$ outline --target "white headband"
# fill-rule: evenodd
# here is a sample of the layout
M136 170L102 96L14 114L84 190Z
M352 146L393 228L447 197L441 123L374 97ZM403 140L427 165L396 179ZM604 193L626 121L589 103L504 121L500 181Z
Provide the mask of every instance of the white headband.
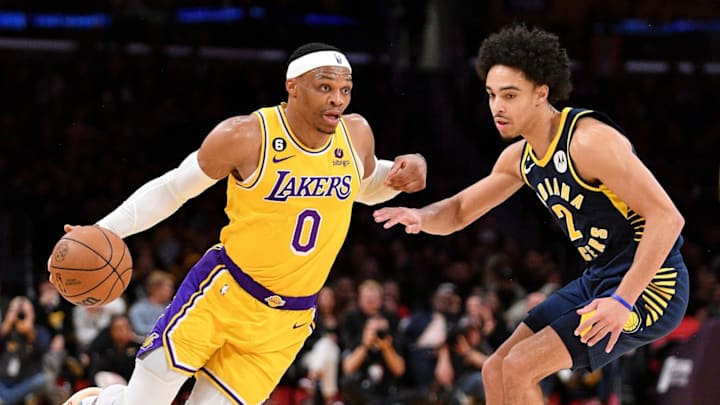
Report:
M309 71L319 67L332 66L347 67L352 73L352 69L345 55L336 51L318 51L307 54L296 59L289 63L286 75L286 79L295 78Z

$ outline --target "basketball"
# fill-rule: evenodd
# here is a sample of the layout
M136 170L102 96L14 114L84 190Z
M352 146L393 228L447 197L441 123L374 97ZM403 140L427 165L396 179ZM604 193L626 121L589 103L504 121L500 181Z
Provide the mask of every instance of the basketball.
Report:
M64 298L76 305L91 307L104 305L119 297L125 290L131 281L132 273L132 261L130 253L124 241L119 237L110 231L97 226L78 226L62 236L54 247L49 263L50 279Z

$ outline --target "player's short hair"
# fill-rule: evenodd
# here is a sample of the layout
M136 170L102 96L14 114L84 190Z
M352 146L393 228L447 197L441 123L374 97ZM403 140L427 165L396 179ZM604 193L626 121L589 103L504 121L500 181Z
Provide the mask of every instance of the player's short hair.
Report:
M475 66L480 79L486 80L488 72L494 65L502 65L511 67L522 71L527 79L538 85L546 84L549 88L548 100L552 103L563 100L568 98L572 89L570 63L566 50L560 46L558 36L536 27L530 30L523 24L513 24L486 38L480 46Z
M325 66L330 67L346 67L351 74L352 68L346 56L336 47L326 44L317 42L313 42L301 46L292 53L288 61L286 75L286 79L292 79L300 76L314 69Z
M302 45L292 52L288 59L287 64L288 65L293 61L303 56L314 52L323 51L331 51L342 52L336 47L328 44L317 42L305 43L307 44Z

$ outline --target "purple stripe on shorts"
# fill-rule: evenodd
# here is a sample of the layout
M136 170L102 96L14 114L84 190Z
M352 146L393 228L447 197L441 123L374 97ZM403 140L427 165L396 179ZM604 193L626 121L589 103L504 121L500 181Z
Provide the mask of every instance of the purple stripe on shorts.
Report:
M146 353L158 348L162 346L165 334L173 328L177 322L183 319L184 315L177 317L171 326L169 323L180 311L186 311L194 305L187 302L201 296L200 289L202 284L209 285L207 280L215 268L223 269L225 266L220 259L217 249L211 249L193 266L177 290L175 296L172 301L167 307L163 315L158 318L155 325L138 352L137 357L141 357ZM213 277L221 273L218 270ZM193 372L196 370L185 370L189 372Z
M291 297L278 295L258 283L240 269L227 255L224 248L218 250L223 262L234 278L242 288L257 300L270 307L287 310L306 310L314 307L317 299L317 294L300 297Z

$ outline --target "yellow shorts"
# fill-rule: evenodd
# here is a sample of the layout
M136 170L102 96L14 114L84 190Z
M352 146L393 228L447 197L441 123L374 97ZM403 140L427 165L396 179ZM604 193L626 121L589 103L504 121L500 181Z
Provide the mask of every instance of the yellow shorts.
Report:
M211 249L187 275L172 302L158 322L141 349L139 356L156 348L163 347L171 368L185 374L207 379L233 402L240 404L259 404L266 400L311 333L314 327L314 308L295 310L273 308L251 295L241 286L215 250Z

